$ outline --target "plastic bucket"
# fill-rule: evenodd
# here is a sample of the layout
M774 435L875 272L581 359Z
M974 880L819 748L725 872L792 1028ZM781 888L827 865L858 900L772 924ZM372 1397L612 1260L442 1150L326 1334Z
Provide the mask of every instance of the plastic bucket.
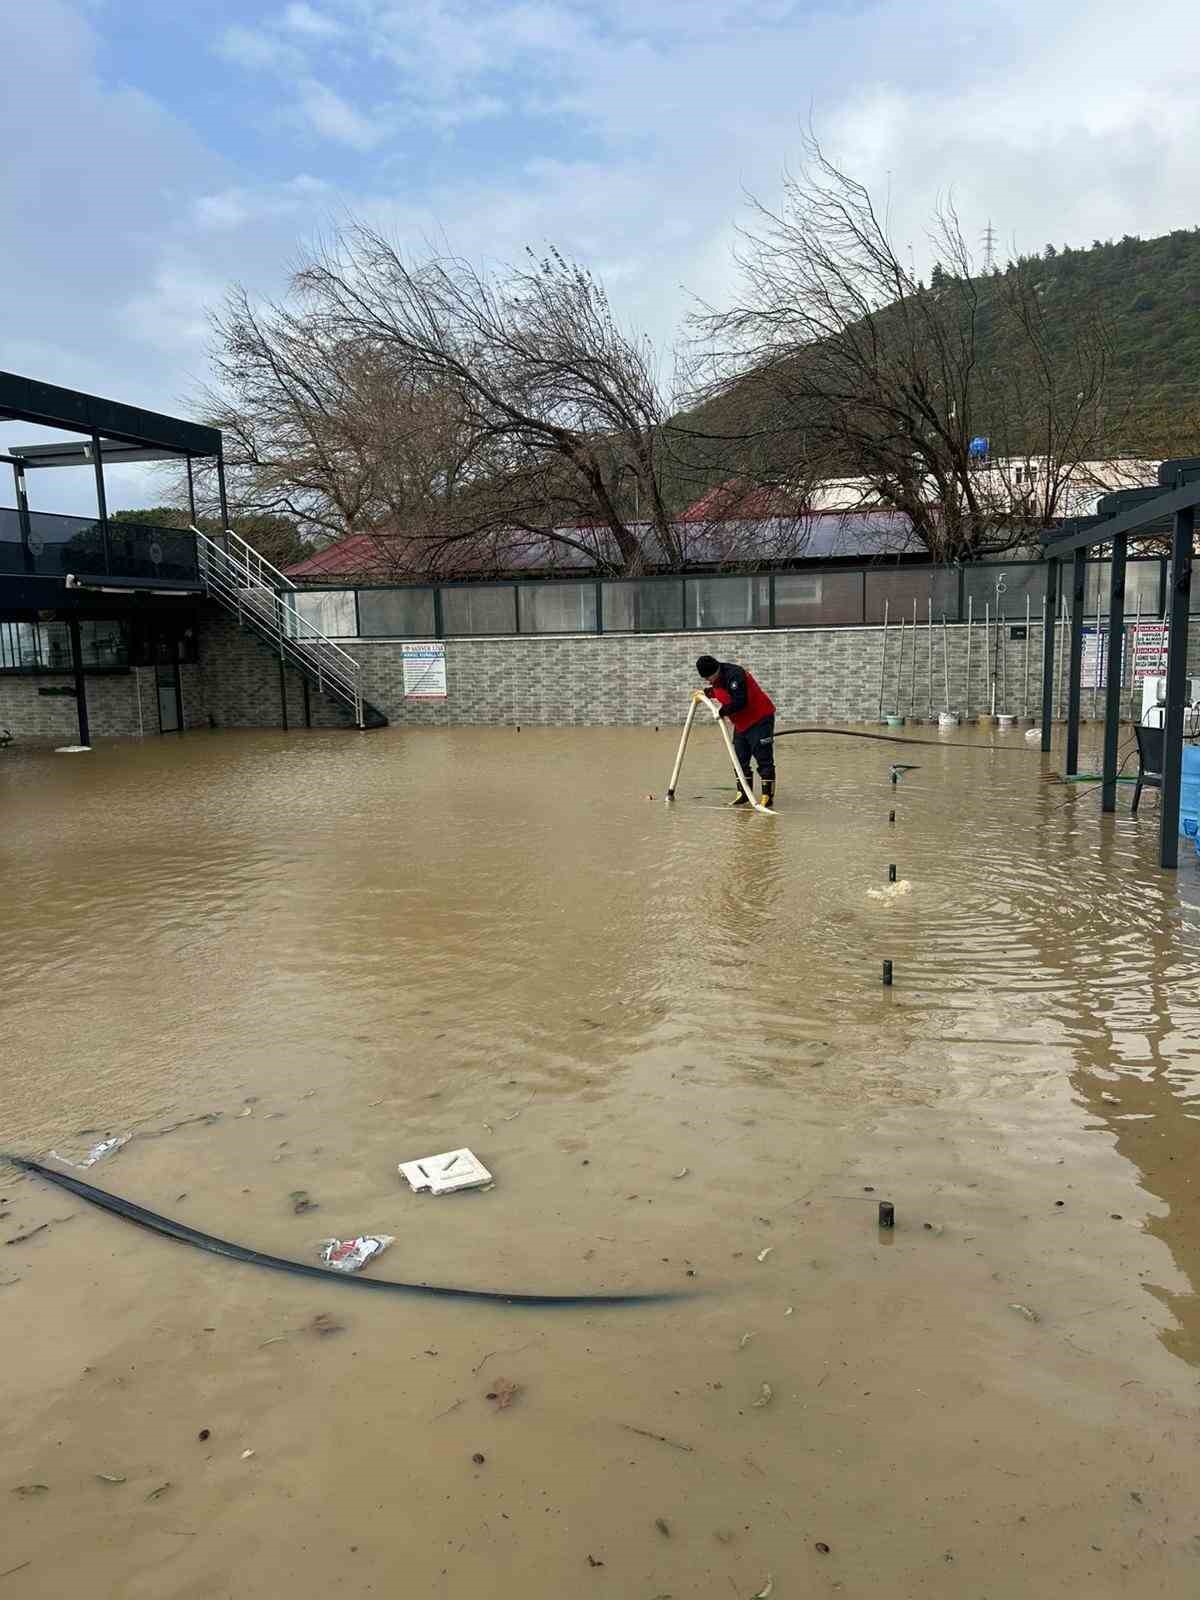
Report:
M1200 745L1185 745L1183 749L1180 794L1180 831L1190 837L1197 838L1197 830L1200 825Z

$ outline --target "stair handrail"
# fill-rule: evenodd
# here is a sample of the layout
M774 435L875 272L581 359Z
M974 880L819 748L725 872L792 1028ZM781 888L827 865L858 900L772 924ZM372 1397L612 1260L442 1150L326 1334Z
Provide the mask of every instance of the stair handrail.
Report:
M335 692L351 704L357 726L363 727L363 697L361 687L361 663L302 616L285 592L300 593L298 586L236 533L226 529L227 547L190 525L197 542L198 567L206 587L220 597L241 617L248 613L250 621L279 648L281 656L289 658L315 675L319 690L327 681Z

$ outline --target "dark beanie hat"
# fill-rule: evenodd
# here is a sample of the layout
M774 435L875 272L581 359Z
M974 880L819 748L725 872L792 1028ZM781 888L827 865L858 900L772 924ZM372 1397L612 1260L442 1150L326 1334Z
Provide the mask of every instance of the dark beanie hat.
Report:
M696 664L697 673L702 677L712 677L719 669L719 663L713 656L705 654L698 657Z

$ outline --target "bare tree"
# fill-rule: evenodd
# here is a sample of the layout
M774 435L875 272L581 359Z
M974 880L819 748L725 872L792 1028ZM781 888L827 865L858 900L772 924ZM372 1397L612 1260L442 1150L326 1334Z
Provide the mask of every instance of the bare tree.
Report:
M581 554L606 569L630 573L679 562L682 554L663 491L662 425L667 414L650 345L619 329L604 290L592 275L554 252L497 276L449 254L412 262L378 231L353 222L299 273L296 287L308 299L326 345L367 349L433 392L450 396L469 447L470 470L456 514L426 534L435 547L499 534L507 527Z
M978 556L1023 542L1058 516L1067 488L1084 463L1104 453L1102 418L1110 367L1107 335L1097 317L1073 318L1066 337L1045 304L1034 260L993 276L979 277L952 206L941 206L930 231L937 264L927 287L903 261L866 187L837 168L809 135L800 173L787 176L777 210L754 201L755 225L743 231L738 256L744 287L735 306L697 319L709 345L709 399L751 394L755 425L746 434L764 442L773 475L811 481L813 470L858 481L862 502L902 512L931 554L940 559Z
M367 343L337 337L303 296L256 310L244 289L236 285L213 320L212 364L216 382L200 396L207 419L223 430L232 501L245 513L284 513L329 536L428 522L432 507L453 496L456 481L472 451L452 396L428 387L413 373Z

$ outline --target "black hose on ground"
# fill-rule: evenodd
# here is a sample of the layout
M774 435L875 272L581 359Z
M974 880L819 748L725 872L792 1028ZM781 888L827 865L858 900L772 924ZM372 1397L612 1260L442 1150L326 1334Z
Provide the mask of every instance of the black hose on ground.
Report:
M958 748L979 751L983 750L1014 754L1028 754L1032 752L1017 747L993 746L938 739L926 739L870 733L863 731L821 726L807 726L776 731L774 738L779 738L797 734L822 734L922 746L928 748Z
M415 1284L343 1274L326 1268L274 1256L209 1235L95 1187L82 1180L16 1155L6 1154L1 1157L100 1208L154 1232L240 1262L329 1283L433 1297L533 1307L622 1306L662 1303L689 1296L687 1290L616 1294L583 1294L565 1295L521 1294L424 1284Z

